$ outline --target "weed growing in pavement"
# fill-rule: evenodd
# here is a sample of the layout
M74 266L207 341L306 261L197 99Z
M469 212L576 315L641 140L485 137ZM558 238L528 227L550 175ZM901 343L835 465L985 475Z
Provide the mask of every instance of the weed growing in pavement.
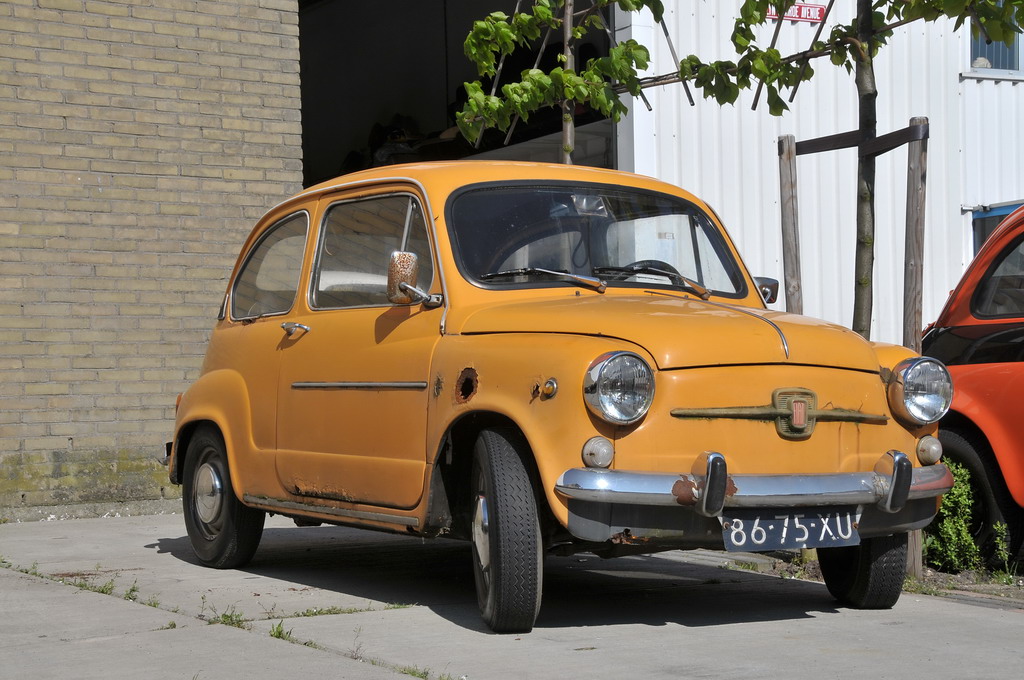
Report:
M79 589L106 595L109 595L113 593L115 583L113 578L99 585L88 579L79 579L66 582L63 578L58 581L78 588Z
M758 571L758 564L750 562L737 561L731 568L748 571Z
M310 617L343 614L349 614L367 612L373 610L370 608L345 608L332 606L324 608L310 608L303 611L294 613L293 617Z
M136 580L129 589L123 594L123 599L134 602L137 601L139 589Z
M156 596L152 596L142 603L146 605L155 608L160 608L160 603Z
M331 606L321 608L319 607L309 608L303 611L293 613L291 617L310 617L362 613L376 611L374 607L370 606L364 607L345 607ZM393 610L409 608L416 605L399 603L387 603L382 610ZM268 615L268 618L276 618Z
M273 625L270 630L270 637L283 640L293 642L292 631L290 628L287 632L284 628L282 618L278 623Z
M359 640L361 633L361 627L356 627L354 630L354 637L352 646L348 649L348 656L356 660L363 660L362 649L363 651L363 643Z
M18 567L16 571L29 575L35 576L42 577L46 578L46 576L38 571L38 562L33 562L31 567L27 568Z
M159 628L156 630L165 630L174 629L178 626L176 626L176 622L172 621L171 621L166 624L166 625Z
M995 570L991 575L993 580L1004 585L1022 585L1017 577L1017 564L1010 559L1008 528L1007 523L999 522L994 525L995 539L994 560L1002 565L1000 569Z
M0 557L0 568L3 568L8 569L12 567L12 563L11 563L5 559L1 554Z
M209 624L221 624L243 629L250 629L250 623L244 617L244 615L236 611L233 606L224 612L207 619Z
M907 575L904 581L903 588L903 592L934 596L942 596L941 589L916 579L913 576Z
M396 672L425 680L429 680L429 669L421 669L416 666L400 666L395 668Z

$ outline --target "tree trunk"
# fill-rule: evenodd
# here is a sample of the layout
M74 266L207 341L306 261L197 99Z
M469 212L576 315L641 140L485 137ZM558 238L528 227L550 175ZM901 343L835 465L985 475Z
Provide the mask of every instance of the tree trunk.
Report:
M575 102L571 98L562 102L562 116L563 120L562 133L562 143L560 153L560 162L566 164L572 164L572 155L575 143L575 129L574 122ZM568 71L574 71L574 61L572 49L573 39L572 31L573 25L574 0L565 0L563 20L563 38L565 62L562 67Z
M860 155L858 166L857 216L855 262L855 285L853 330L867 339L870 335L872 313L874 241L875 156ZM872 20L872 0L858 0L858 38L862 52L858 56L855 79L859 100L859 127L862 143L876 137L876 104L877 92L871 56Z

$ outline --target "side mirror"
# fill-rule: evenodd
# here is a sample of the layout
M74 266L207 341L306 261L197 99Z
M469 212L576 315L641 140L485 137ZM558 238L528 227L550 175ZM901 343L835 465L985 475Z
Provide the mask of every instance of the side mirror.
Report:
M765 303L770 304L776 302L778 298L779 285L779 281L775 279L766 277L753 277L760 294Z
M415 303L420 303L429 308L438 307L443 303L440 295L431 295L421 290L415 286L418 276L418 257L414 253L402 251L396 251L391 254L388 268L387 283L387 298L392 304L403 305Z

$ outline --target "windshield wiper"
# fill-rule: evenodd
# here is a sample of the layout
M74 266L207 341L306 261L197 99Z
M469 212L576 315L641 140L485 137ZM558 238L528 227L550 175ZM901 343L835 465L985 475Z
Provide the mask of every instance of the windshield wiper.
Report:
M479 276L479 280L486 280L536 274L555 276L601 292L605 292L606 286L604 281L598 278L573 274L566 271L552 270L535 267L522 268L486 273Z
M675 282L681 287L697 295L704 300L708 300L710 296L710 291L699 283L677 272L649 265L628 265L626 266L608 266L594 267L592 271L595 275L620 273L621 274L649 274L663 276Z

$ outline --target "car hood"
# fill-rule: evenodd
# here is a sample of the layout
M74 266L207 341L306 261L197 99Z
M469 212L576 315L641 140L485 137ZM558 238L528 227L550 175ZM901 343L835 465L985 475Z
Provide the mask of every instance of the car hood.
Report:
M639 295L591 296L539 301L535 300L492 305L468 313L458 331L465 334L500 333L506 332L559 333L618 338L640 345L652 355L661 369L707 366L792 363L873 371L879 371L879 362L870 344L851 330L828 322L787 313L653 293Z

